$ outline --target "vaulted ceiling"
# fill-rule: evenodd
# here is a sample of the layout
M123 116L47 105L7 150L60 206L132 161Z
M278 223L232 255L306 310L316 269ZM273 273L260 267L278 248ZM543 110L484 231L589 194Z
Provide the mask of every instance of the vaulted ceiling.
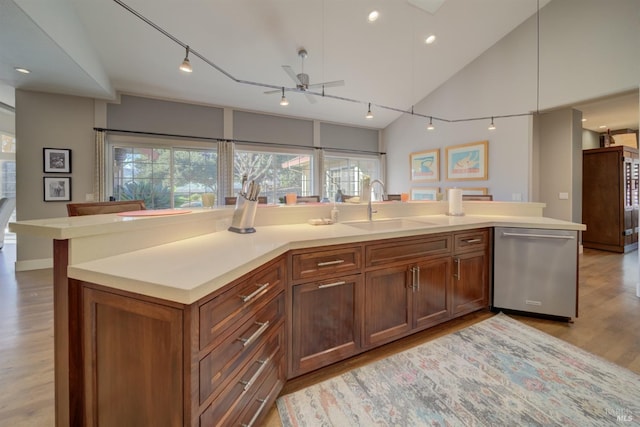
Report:
M0 82L9 87L114 100L118 92L136 94L377 128L384 128L403 113L376 107L382 105L403 110L409 109L537 11L538 0L177 0L0 0ZM348 101L312 95L317 102L311 103L302 93L291 91L296 85L283 67L288 64L297 75L304 68L311 84L344 79L344 86L325 87L325 94ZM186 53L182 44L191 46L192 74L177 70ZM287 88L288 107L279 106L281 93L265 94L271 88ZM372 24L366 17L374 9L380 12L380 18ZM364 119L368 104L372 103L373 120ZM438 36L435 43L426 45L425 40L430 33ZM25 67L32 72L26 75L16 72L15 67ZM298 52L302 47L309 53L303 62ZM541 8L550 0L540 0Z

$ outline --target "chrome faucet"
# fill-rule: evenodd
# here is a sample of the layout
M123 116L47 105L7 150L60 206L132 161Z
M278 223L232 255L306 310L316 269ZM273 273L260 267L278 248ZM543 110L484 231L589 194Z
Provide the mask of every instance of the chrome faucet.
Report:
M368 203L368 221L372 221L373 217L373 213L377 213L377 210L373 210L372 207L372 203L371 190L372 190L375 183L377 183L381 186L382 190L382 197L384 201L385 195L385 187L383 182L377 179L372 181L371 182L368 189L366 190L369 192Z

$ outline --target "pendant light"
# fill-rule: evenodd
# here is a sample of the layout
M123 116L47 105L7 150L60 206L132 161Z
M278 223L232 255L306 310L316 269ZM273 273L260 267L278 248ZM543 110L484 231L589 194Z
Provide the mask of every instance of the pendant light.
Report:
M367 119L372 119L373 117L373 115L371 111L371 103L369 103L368 106L368 111L365 117Z
M186 55L182 63L179 68L181 71L185 72L190 73L193 71L190 62L188 58L190 49L189 50L189 46L186 46Z
M432 123L432 117L430 117L429 125L427 126L427 130L429 130L430 131L435 129L435 128Z
M494 119L495 118L491 117L491 122L488 128L488 130L492 131L496 129L495 125L494 124Z
M281 106L285 106L289 105L289 102L285 95L285 90L283 86L282 88L282 97L280 103Z

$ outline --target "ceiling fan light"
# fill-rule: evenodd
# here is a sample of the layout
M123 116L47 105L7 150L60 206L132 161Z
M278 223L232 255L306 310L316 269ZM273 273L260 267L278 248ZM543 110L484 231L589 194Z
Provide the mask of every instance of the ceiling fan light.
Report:
M185 72L190 73L193 71L190 62L188 58L190 49L189 50L189 46L186 46L186 54L184 59L182 63L179 68L181 71Z

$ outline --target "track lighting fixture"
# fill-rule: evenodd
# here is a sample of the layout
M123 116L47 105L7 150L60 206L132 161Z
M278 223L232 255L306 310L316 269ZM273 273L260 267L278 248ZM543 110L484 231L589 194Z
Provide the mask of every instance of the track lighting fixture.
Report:
M371 103L369 103L368 106L368 111L365 117L367 119L372 119L373 117L373 115L371 111Z
M282 97L280 103L281 106L285 106L289 105L289 101L288 100L285 96L285 90L283 86L282 89Z
M189 56L189 52L190 50L188 44L186 47L186 55L182 63L179 68L180 70L185 72L190 73L193 71L188 56Z
M190 47L178 39L167 31L127 5L123 0L112 0L153 28L173 41L181 46L186 48L186 54L184 60L180 66L180 70L190 73L193 71L188 57L190 52ZM272 89L277 93L279 86L253 81L239 79L196 51L191 52L204 62L215 69L234 82L237 83ZM363 104L364 102L360 100L326 93L323 85L322 92L316 92L305 88L304 93L307 97L320 96L340 101L358 104ZM375 104L377 108L397 112L404 114L409 114L425 118L429 118L428 130L435 130L432 121L434 117L414 112L413 106L410 111L399 108L379 104ZM539 96L540 92L539 63L539 40L540 26L539 22L540 8L538 3L537 14L537 23L538 41L537 45L538 55L537 66L538 64L538 76L536 90L536 112L539 112ZM487 128L491 131L496 129L494 122L495 118L505 118L529 116L535 114L530 112L523 112L523 113L495 116L491 116L491 125ZM442 117L438 117L435 119L448 123L466 122L480 120L486 120L486 117L477 117L454 119L449 119ZM288 101L285 96L285 87L282 87L282 96L280 104L284 106L288 105ZM368 110L366 115L366 119L373 119L373 115L371 111L371 103L368 103ZM380 13L371 13L370 22L372 22L379 17ZM300 87L288 89L300 93ZM435 39L429 36L429 40L424 39L427 44Z

